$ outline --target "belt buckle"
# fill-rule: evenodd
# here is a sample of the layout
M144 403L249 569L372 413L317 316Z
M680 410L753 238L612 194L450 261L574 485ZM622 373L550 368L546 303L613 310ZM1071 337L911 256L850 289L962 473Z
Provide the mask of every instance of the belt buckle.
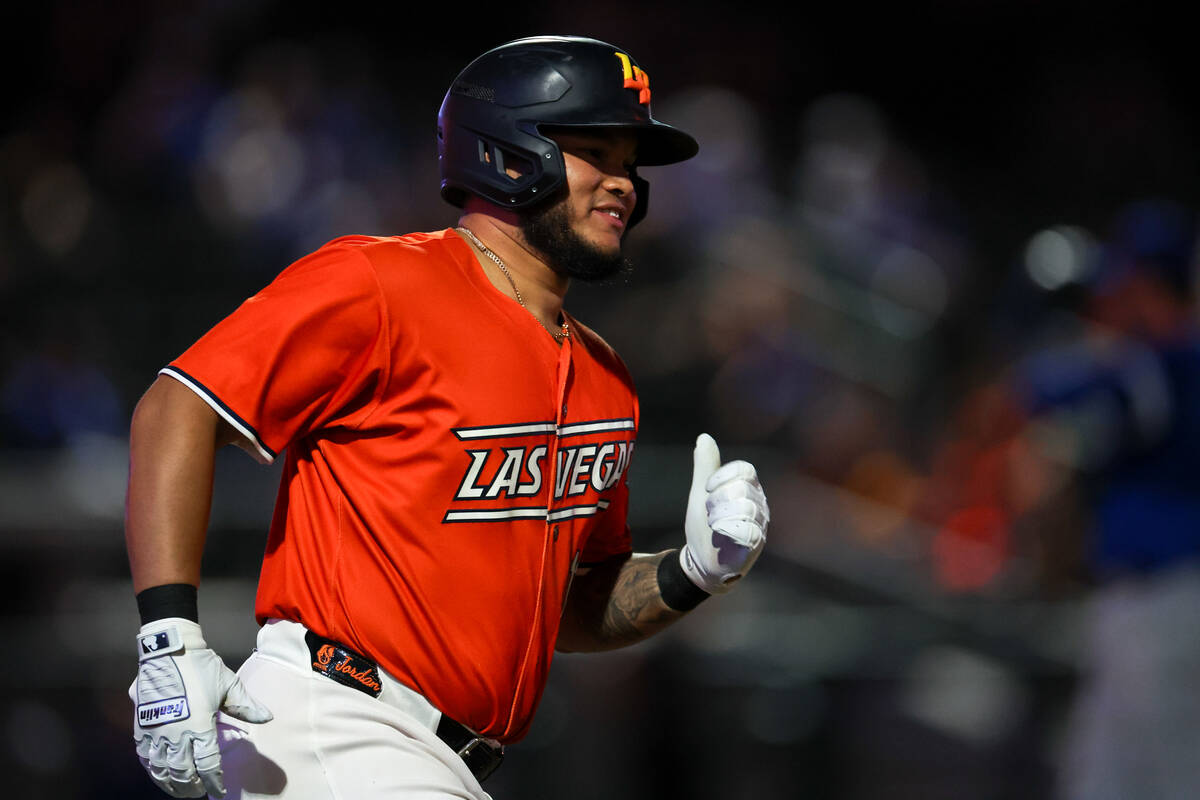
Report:
M461 748L457 752L477 779L481 782L491 775L500 765L504 757L504 746L492 746L489 740L483 737L474 737Z

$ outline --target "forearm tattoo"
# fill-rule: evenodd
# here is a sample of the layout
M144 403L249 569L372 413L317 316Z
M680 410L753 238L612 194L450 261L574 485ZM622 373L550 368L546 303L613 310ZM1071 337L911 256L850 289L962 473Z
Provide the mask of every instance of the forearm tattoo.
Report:
M601 639L617 645L631 644L657 632L682 616L681 612L669 608L661 600L657 578L657 566L663 555L636 557L622 564L602 614L598 634Z

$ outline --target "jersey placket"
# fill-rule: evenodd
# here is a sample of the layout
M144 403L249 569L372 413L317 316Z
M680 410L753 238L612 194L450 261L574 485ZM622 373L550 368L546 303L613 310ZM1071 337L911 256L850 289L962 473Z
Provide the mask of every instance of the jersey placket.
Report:
M572 358L571 341L569 337L561 343L557 365L555 417L556 427L552 443L550 492L547 508L547 534L555 538L556 523L554 517L554 507L558 499L556 489L559 479L560 462L559 455L562 428L566 421L568 409L568 388L571 380Z
M546 514L537 598L531 627L523 661L517 681L506 727L511 725L528 681L531 659L541 658L540 648L544 646L536 633L542 628L545 611L547 581L557 577L552 565L558 524L553 515L556 498L556 488L559 475L559 459L560 431L567 414L567 395L572 363L571 343L569 338L561 343L556 367L555 412L555 428L550 443Z

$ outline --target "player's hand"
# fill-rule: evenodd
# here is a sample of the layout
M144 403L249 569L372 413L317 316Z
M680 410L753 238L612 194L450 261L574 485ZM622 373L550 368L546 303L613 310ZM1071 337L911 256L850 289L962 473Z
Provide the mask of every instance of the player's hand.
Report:
M718 446L709 434L701 434L697 439L694 454L694 470L685 520L686 545L680 550L680 563L690 580L710 595L730 591L733 583L748 572L760 554L766 540L766 531L770 516L768 505L753 464L738 460L721 465Z
M225 795L215 721L218 709L245 722L260 723L273 719L270 711L252 698L237 677L205 643L199 624L182 618L166 618L142 626L138 636L139 672L128 692L134 704L134 737L138 757L154 782L172 797L203 797L206 793L219 799Z

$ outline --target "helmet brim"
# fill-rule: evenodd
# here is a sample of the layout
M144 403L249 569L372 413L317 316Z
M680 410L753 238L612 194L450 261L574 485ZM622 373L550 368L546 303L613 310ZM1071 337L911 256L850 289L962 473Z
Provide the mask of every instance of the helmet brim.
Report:
M638 140L636 166L659 166L677 163L690 159L698 153L699 144L692 136L668 124L652 120L643 123L579 123L575 124L549 123L537 126L542 135L550 135L556 130L569 130L593 132L602 131L626 131L634 133Z

